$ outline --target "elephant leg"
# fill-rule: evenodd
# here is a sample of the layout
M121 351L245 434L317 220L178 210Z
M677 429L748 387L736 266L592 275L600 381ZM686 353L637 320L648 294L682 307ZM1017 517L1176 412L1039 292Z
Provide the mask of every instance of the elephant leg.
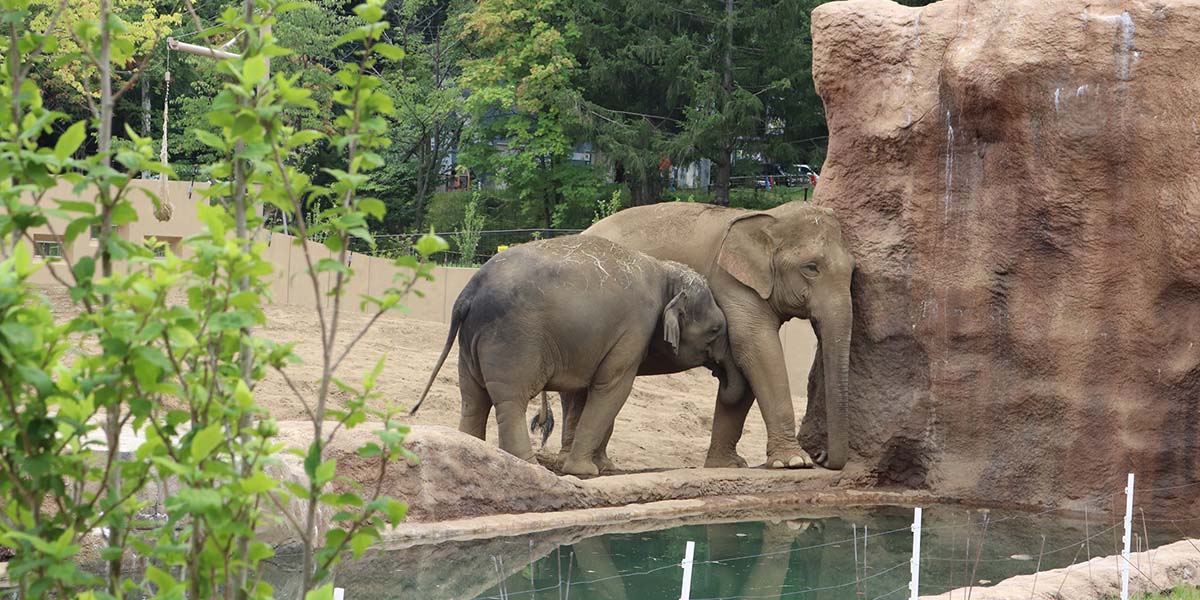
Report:
M577 428L587 397L587 389L559 393L562 410L563 420L561 438L560 458L564 461L572 448Z
M753 324L735 329L731 323L730 332L736 361L746 378L758 403L767 430L767 468L811 468L814 462L796 439L794 413L783 351L777 324L765 325ZM740 431L743 424L736 421L738 413L732 411L724 413L718 410L715 415L710 451L719 455L730 447L736 448L736 440L729 432Z
M459 383L462 400L459 430L480 439L486 439L487 421L493 405L492 399L487 390L466 372L460 374Z
M525 425L525 418L528 401L528 395L507 384L499 383L489 383L487 389L496 406L500 448L505 451L523 460L530 462L537 462Z
M593 455L593 462L597 467L600 472L615 470L615 465L609 457L607 453L607 446L612 436L614 425L610 424L605 435L602 440L600 446Z
M714 411L713 426L708 454L705 461L705 468L735 467L740 468L748 466L748 462L737 453L737 446L742 435L746 418L755 399L752 391L747 389L736 404L730 405L717 401Z
M588 398L583 410L572 448L563 467L564 472L576 475L596 475L600 472L594 461L595 455L601 444L610 431L617 415L630 394L636 374L636 368L629 368L610 377L599 376L588 392ZM603 367L598 373L604 373Z

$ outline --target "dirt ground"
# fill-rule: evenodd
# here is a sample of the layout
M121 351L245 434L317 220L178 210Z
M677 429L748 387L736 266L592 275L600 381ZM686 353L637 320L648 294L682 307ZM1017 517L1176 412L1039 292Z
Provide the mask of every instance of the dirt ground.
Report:
M704 368L673 375L638 378L632 395L618 417L609 449L610 456L620 471L702 466L708 445L717 381ZM407 407L415 404L443 346L448 330L447 325L411 319L395 314L381 318L339 369L339 377L356 382L386 353L387 362L377 387L384 397ZM290 306L270 306L266 308L267 324L260 334L278 342L297 341L296 351L306 363L291 368L288 375L304 394L315 394L320 373L315 369L320 363L319 323L313 310ZM429 396L416 415L404 418L405 423L457 427L460 411L456 346L438 375ZM254 396L280 421L305 419L304 410L281 376L273 372L258 387ZM765 427L756 408L749 417L739 451L753 466L765 462ZM344 313L340 338L343 343L357 333L369 318L353 308ZM544 450L555 455L560 447L558 425ZM551 393L551 404L560 425L562 416L557 394ZM488 441L494 445L497 435L494 414L488 428ZM794 400L798 418L804 412L804 398ZM529 407L530 417L538 409L536 400ZM535 450L541 439L534 439Z

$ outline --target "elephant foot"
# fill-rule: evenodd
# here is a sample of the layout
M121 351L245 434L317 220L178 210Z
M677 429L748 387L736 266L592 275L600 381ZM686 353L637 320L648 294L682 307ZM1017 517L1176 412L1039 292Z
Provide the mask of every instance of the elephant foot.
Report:
M842 470L840 467L836 468L828 466L828 454L826 450L822 449L816 455L814 459L817 464L822 467L827 469L834 470Z
M601 454L595 457L593 461L599 472L610 471L615 470L615 465L606 453L605 454Z
M594 476L599 474L599 469L596 464L589 460L574 460L568 459L563 465L563 472L571 475L582 476Z
M735 452L731 451L726 453L718 453L710 452L706 458L704 468L744 468L748 467L747 461Z
M769 453L765 465L767 468L778 469L788 468L788 469L811 468L814 466L813 459L802 449L796 448L792 448L781 451Z

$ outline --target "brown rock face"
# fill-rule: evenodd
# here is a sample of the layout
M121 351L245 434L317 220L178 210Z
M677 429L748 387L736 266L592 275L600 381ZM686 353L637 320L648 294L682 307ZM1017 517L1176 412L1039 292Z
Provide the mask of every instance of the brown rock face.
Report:
M881 480L999 501L1063 503L1122 490L1127 471L1137 473L1138 502L1147 512L1200 508L1200 486L1153 490L1200 480L1200 101L1200 2L989 0L945 0L918 10L883 0L851 0L823 5L813 12L814 78L826 108L831 138L816 202L836 209L857 262L850 421L852 450ZM810 385L810 412L801 430L806 443L817 440L823 430L821 387Z

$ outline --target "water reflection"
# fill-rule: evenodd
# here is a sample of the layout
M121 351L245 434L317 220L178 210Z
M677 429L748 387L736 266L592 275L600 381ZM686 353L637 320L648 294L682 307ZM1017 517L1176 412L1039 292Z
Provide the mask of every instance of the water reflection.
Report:
M696 542L691 596L694 600L724 598L795 598L820 599L904 597L909 575L911 510L893 507L841 511L841 515L786 515L757 520L683 525L661 529L663 523L634 523L605 528L584 527L520 536L444 543L378 551L338 569L335 580L350 599L401 598L439 599L508 598L636 600L679 597L682 573L679 565L688 539ZM1043 534L1046 538L1042 569L1058 568L1097 555L1112 554L1120 535L1114 538L1111 519L1084 521L1054 517L936 507L925 511L921 593L939 593L958 587L1034 572ZM287 557L280 557L267 577L282 598L294 590L297 578ZM1167 543L1182 536L1148 528L1155 546Z

